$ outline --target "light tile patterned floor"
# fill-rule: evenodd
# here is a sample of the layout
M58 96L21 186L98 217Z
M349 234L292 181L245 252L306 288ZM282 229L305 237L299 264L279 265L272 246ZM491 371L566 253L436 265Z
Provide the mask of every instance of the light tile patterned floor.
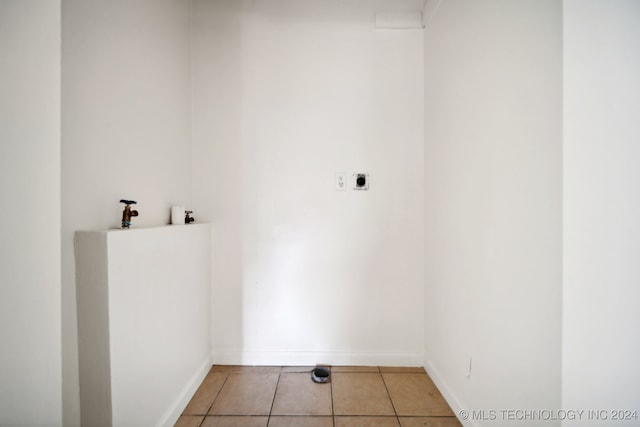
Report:
M313 367L258 367L217 365L212 368L175 425L177 427L462 427L425 371L421 368L335 366L331 368L331 381L325 384L317 384L311 381L310 374Z

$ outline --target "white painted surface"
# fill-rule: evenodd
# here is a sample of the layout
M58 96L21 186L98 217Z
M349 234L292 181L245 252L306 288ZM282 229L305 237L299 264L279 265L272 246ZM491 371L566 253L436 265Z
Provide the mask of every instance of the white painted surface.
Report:
M119 231L76 233L79 324L80 376L83 425L146 426L172 426L210 367L210 230L207 224Z
M3 200L0 218L0 426L33 425L62 426L61 401L60 282L60 1L42 0L20 1L0 1L0 194Z
M376 2L268 0L259 2L239 1L194 1L193 76L193 164L194 202L204 220L213 222L213 349L216 361L239 363L349 363L422 364L423 347L423 215L423 43L421 30L375 30ZM335 191L335 173L369 172L372 184L369 191ZM397 12L421 11L421 1L393 2Z
M636 410L640 417L640 337L638 333L640 290L640 200L639 196L640 170L640 121L637 116L640 109L640 26L640 3L636 1L610 0L565 0L564 5L564 274L563 305L563 407L604 410ZM605 420L591 421L589 426L640 425L639 419L615 423L610 416Z
M407 13L409 12L401 13L383 13L377 13L375 19L375 25L377 29L423 29L423 17L421 12Z
M499 1L476 2L445 0L430 18L425 33L425 216L426 220L425 365L455 409L558 409L560 405L561 331L562 109L562 40L561 3L554 1L509 2ZM465 425L514 425L498 416L497 420L469 422ZM471 374L467 379L470 356L473 360ZM536 425L536 422L521 422L517 425Z
M178 204L190 208L191 180L189 36L189 2L181 0L138 0L134 1L64 0L62 11L62 40L63 44L62 103L62 274L64 410L64 422L66 426L79 425L78 374L75 285L73 249L73 233L80 229L105 229L119 226L123 207L118 201L122 198L137 199L140 216L133 219L134 228L169 224L170 206Z

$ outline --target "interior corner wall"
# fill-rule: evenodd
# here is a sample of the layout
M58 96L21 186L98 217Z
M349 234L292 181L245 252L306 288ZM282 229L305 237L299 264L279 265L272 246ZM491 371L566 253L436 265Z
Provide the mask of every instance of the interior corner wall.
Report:
M170 0L105 1L99 0L64 0L62 6L62 298L64 425L79 425L79 405L75 278L73 235L76 230L102 230L119 227L123 206L118 201L123 198L137 200L140 215L133 220L134 228L168 224L171 204L179 204L189 207L191 202L191 103L189 59L189 2Z
M563 407L597 411L599 419L592 417L588 425L607 426L615 424L613 410L640 413L640 336L637 329L640 324L640 264L637 259L640 252L640 202L638 186L640 182L640 122L637 115L640 110L640 26L640 3L632 0L564 0L564 277L563 300L563 378L562 395ZM635 416L619 423L638 425Z
M0 217L0 334L2 340L0 354L0 425L37 425L62 426L61 395L60 256L60 1L44 0L0 1L0 193L3 199L3 208Z
M278 364L423 364L423 196L423 43L421 30L375 30L375 2L274 0L266 1L194 1L193 66L193 138L194 200L200 218L212 223L213 329L214 360L219 363ZM351 174L358 172L370 174L370 191L353 191ZM423 1L398 2L399 11L420 11ZM348 177L348 191L336 191L335 177L341 172Z
M444 0L425 29L425 284L425 366L455 409L556 409L560 407L561 355L562 230L562 3L551 0L521 2ZM513 421L500 417L499 412L494 420L468 419L464 425L511 425ZM536 421L522 422L518 425L536 425Z

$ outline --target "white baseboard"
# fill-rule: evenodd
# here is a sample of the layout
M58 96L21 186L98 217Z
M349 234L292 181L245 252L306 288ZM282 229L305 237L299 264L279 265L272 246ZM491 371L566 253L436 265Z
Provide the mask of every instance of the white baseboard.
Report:
M469 409L462 405L460 401L447 385L438 371L430 362L425 359L424 362L424 367L430 377L442 395L449 405L456 416L464 427L478 427L476 423L471 419L461 420L459 416L461 410L465 410Z
M422 366L423 354L397 352L399 353L333 352L305 351L212 351L212 359L214 364L232 365L275 366L314 366L318 364L333 365L380 366Z
M210 370L212 365L211 359L207 358L196 371L181 394L177 397L175 402L165 414L164 413L157 425L163 427L173 427L187 405Z

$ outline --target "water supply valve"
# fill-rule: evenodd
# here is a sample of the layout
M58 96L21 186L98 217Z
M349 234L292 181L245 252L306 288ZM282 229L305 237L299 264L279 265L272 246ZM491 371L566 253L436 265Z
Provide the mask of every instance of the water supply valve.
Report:
M193 212L193 211L188 210L186 211L185 212L185 224L189 224L194 222L195 220L195 218L190 216Z
M121 199L120 202L125 204L125 206L122 217L122 221L121 228L124 229L129 229L131 225L131 218L139 215L138 211L130 209L132 204L137 204L137 201Z

